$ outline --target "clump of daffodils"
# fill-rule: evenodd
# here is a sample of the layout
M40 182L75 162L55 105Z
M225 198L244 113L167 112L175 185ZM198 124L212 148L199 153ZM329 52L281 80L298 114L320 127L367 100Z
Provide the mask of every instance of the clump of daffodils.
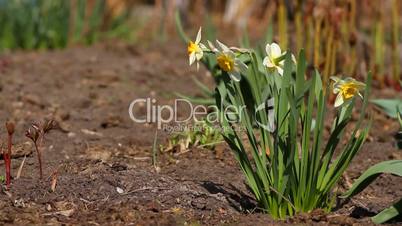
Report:
M248 67L243 61L239 59L239 55L246 54L251 51L247 49L243 49L235 47L230 47L230 48L218 40L216 40L217 46L216 48L210 41L208 41L209 47L208 49L204 44L201 43L201 27L198 31L195 41L189 41L187 48L187 51L189 59L189 65L196 63L198 70L199 66L199 62L202 61L205 52L215 54L217 64L221 70L225 72L229 75L231 79L237 82L241 80L241 75L247 72ZM272 72L277 71L279 75L283 75L283 69L285 56L286 52L282 52L278 44L274 43L270 44L267 44L266 49L267 56L264 59L264 64L268 70ZM295 58L292 54L292 60L296 63Z
M279 45L275 43L266 44L266 54L251 50L229 47L217 40L215 45L208 41L208 48L200 43L201 35L199 30L196 41L189 43L188 50L191 65L195 61L204 63L209 71L216 76L228 76L232 80L217 81L217 88L214 94L222 135L234 154L242 170L259 206L273 217L283 219L301 212L309 212L318 208L332 210L335 192L333 192L343 173L361 148L368 134L370 124L360 123L364 118L372 75L368 75L367 85L352 78L341 79L333 77L333 91L337 96L335 103L337 109L328 140L324 137L327 101L319 71L315 71L307 77L305 54L301 51L297 62L290 52L281 50ZM354 107L353 97L362 96L359 92L365 89L364 102L360 113L359 122L355 124L351 137L344 146L340 139L333 139L344 133L346 126L352 119L352 111L348 110ZM247 81L239 84L242 77ZM230 108L240 111L226 111ZM270 80L269 76L276 76Z
M220 69L228 74L232 80L236 81L240 81L241 77L241 74L246 74L248 67L238 56L242 54L246 54L250 52L250 50L233 47L230 48L221 42L217 40L217 47L208 41L209 47L208 49L204 44L201 43L201 27L198 31L195 41L189 41L187 48L189 59L189 65L196 63L198 71L199 67L199 62L202 61L205 52L215 54L217 63ZM276 72L283 77L283 70L285 58L286 51L282 51L280 47L277 43L266 44L266 55L263 60L263 65L272 73ZM292 55L292 59L294 63L297 63L293 54Z
M189 59L189 65L196 63L198 70L199 66L199 62L203 59L205 53L210 53L215 54L215 58L219 69L226 73L232 80L237 82L241 80L241 75L247 74L248 66L238 57L242 54L247 54L251 52L251 50L234 47L230 47L230 48L218 40L216 40L217 47L208 40L208 47L201 43L201 28L199 28L195 41L189 41L187 48ZM337 95L334 106L338 107L350 101L355 95L362 97L361 93L359 92L365 88L365 84L349 77L345 79L341 79L336 77L330 77L334 81L333 88L333 93ZM266 54L264 57L262 64L267 68L269 72L273 73L277 72L281 76L283 76L286 51L282 51L280 47L277 43L273 42L274 43L268 43L265 48ZM296 58L292 53L291 56L292 61L296 64Z
M330 79L334 81L333 88L333 93L338 95L337 96L334 105L336 107L338 107L350 101L353 97L358 96L363 97L360 92L360 91L364 90L365 86L365 84L354 79L349 77L344 79L342 79L335 77L330 77L332 78Z

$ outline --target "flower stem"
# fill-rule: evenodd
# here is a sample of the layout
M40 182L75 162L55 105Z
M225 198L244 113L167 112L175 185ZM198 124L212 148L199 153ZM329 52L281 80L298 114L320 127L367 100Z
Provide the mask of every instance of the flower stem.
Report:
M42 162L42 158L41 151L38 145L36 144L38 143L34 143L36 151L37 151L39 165L40 173L40 179L43 179L43 175Z
M314 39L314 66L315 68L319 68L320 54L320 42L321 26L322 20L320 19L318 19L315 24Z
M323 76L323 84L326 85L327 85L331 71L331 65L332 61L333 51L335 51L334 40L334 27L329 27L328 41L327 44L326 49L325 64Z
M392 8L392 67L393 81L394 87L396 90L400 90L400 86L399 82L400 78L400 71L399 64L400 66L398 46L399 44L399 9L399 4L398 6L399 1L395 0L393 0L392 3L393 7Z
M288 43L287 24L287 11L285 5L282 1L279 1L278 10L278 28L279 38L282 50L283 49L287 49L288 47Z
M10 157L8 153L4 152L3 155L4 160L5 164L6 177L6 181L7 189L10 185L11 176L10 167Z

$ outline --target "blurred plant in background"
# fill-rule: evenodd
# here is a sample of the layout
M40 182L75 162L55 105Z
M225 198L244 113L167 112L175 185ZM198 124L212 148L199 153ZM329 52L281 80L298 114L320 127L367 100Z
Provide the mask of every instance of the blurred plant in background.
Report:
M81 43L90 44L100 39L110 37L127 38L132 41L145 40L165 42L174 29L174 13L177 9L183 21L183 27L198 27L202 24L206 38L212 40L216 38L218 29L224 35L226 31L232 32L235 28L238 32L233 38L238 39L242 47L252 47L253 43L258 44L257 51L264 51L262 43L270 43L274 41L280 44L281 49L297 52L302 48L306 50L306 59L316 68L323 72L323 84L328 83L330 76L338 74L353 75L361 79L371 69L375 81L374 85L381 87L393 87L397 90L401 90L400 80L401 76L401 36L400 38L402 3L397 0L299 0L292 1L280 0L271 1L267 0L73 0L69 1L57 0L0 0L0 50L21 48L27 49L64 47L71 43Z
M66 46L71 43L79 43L90 44L104 37L129 37L130 30L126 23L129 13L130 6L129 1L120 1L126 4L116 5L117 1L105 0L73 0L69 1L59 0L0 0L0 50L13 49L22 49L61 48Z
M213 16L214 24L219 24L223 27L237 27L239 40L242 47L249 47L250 42L247 32L253 34L251 38L255 40L258 35L266 39L258 41L264 43L275 41L280 44L282 49L290 49L296 52L302 48L306 49L306 58L313 64L309 65L319 69L323 72L323 83L327 84L331 75L339 74L354 75L361 78L365 76L368 70L373 71L377 86L382 87L386 86L393 87L397 90L402 90L399 81L401 77L400 63L402 62L400 53L401 45L400 29L401 11L401 2L397 0L365 0L361 1L351 0L329 0L283 1L247 0L207 1L203 4L198 1L172 1L175 2L186 2L187 10L181 13L182 17L188 20L184 25L189 24L189 15L202 14L209 17ZM208 30L204 25L204 32L208 34ZM223 26L232 23L236 26ZM261 34L261 29L264 30L265 36Z

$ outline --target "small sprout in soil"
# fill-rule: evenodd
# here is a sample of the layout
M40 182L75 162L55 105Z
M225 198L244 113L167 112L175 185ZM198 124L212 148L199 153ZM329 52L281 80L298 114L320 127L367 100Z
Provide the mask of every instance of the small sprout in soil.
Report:
M158 153L157 143L158 131L156 130L154 138L154 140L152 148L152 163L154 167L156 172L159 173L161 169L158 165L157 159Z
M51 188L50 188L52 192L55 192L56 187L57 183L58 173L58 169L57 169L52 173L51 178L52 178L51 183Z
M54 120L45 120L43 123L39 124L33 123L30 128L26 131L25 136L32 140L33 143L38 156L38 159L40 171L40 179L43 179L43 175L42 154L42 149L43 141L45 137L45 135L53 129L54 129L56 124Z
M215 128L215 126L204 120L202 120L193 124L185 125L183 131L179 131L173 134L168 140L168 145L161 145L160 148L161 152L168 152L172 151L178 154L187 152L190 148L195 147L204 148L212 150L215 148L215 145L223 142L223 138L220 133L219 129Z
M20 165L18 170L17 173L16 179L19 179L21 176L23 167L25 163L26 159L26 155L25 155L23 160Z
M5 177L7 188L9 188L11 181L11 158L12 142L12 138L15 131L15 127L14 123L10 122L6 122L5 126L6 126L8 136L8 140L7 151L5 150L3 150L3 157L5 164L6 177Z

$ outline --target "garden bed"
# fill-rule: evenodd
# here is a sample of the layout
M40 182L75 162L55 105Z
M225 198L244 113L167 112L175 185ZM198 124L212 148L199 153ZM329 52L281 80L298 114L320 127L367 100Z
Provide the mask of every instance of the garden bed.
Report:
M0 123L12 119L16 124L15 148L21 154L12 160L12 170L14 178L25 153L27 157L20 179L14 179L8 192L3 187L0 197L0 224L43 224L47 223L88 224L123 224L134 223L140 225L181 225L185 222L204 225L228 224L241 225L315 224L320 225L372 225L369 217L388 206L402 196L402 178L383 176L361 194L339 206L334 212L326 214L319 210L284 221L274 221L255 206L253 196L247 189L244 178L228 148L222 144L214 151L196 148L177 156L166 154L158 156L159 172L152 165L152 145L157 125L133 123L128 114L128 106L133 99L151 97L157 99L158 103L173 105L174 92L195 95L199 94L192 84L191 74L212 86L213 80L202 70L198 72L188 66L184 46L175 42L167 47L154 46L144 49L118 43L105 44L88 47L76 47L64 50L44 52L29 52L4 55L0 58ZM372 109L374 124L367 141L347 172L337 190L345 191L358 176L371 165L388 159L402 159L402 151L396 149L393 136L398 130L398 123ZM45 179L39 180L38 165L35 153L24 133L31 123L46 117L54 118L59 124L59 129L52 131L45 141L44 158ZM401 93L388 89L374 88L375 97L402 97ZM55 192L50 191L51 175L57 171L57 184ZM167 133L159 132L158 143L166 142ZM0 163L0 174L4 175L4 164ZM1 138L5 139L5 129L0 129ZM184 114L188 109L182 108L178 114ZM139 113L146 111L144 106Z

